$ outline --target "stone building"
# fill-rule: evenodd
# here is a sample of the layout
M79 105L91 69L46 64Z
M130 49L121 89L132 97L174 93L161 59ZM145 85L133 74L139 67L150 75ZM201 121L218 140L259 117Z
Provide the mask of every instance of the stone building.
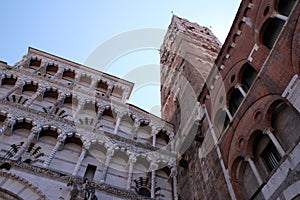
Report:
M300 199L300 132L300 82L299 78L300 68L300 3L296 0L242 0L238 11L225 43L222 45L209 29L174 15L160 50L161 56L161 91L162 119L148 113L126 102L133 88L133 83L121 79L33 48L29 48L28 52L21 61L12 66L0 61L0 199L162 199L166 200L231 199L272 199L281 200Z
M0 138L0 199L84 199L88 200L101 199L176 199L176 162L175 155L172 151L172 144L174 140L173 125L134 106L125 103L133 89L133 83L115 77L38 50L29 47L28 54L12 67L2 61L0 65L1 72L0 81Z
M265 0L259 1L243 0L240 6L227 38L221 49L209 30L174 16L161 49L161 77L167 77L162 79L162 106L163 118L168 120L174 124L175 140L175 149L183 154L178 163L178 192L180 199L276 199L281 200L300 199L300 133L300 105L299 101L300 87L299 73L300 67L300 25L299 21L300 3L296 0ZM186 93L186 87L192 88L191 92ZM186 143L191 145L185 151Z

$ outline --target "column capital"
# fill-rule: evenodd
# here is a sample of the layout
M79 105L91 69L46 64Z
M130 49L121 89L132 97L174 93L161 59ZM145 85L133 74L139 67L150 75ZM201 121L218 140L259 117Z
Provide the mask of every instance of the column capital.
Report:
M131 163L136 163L137 159L137 155L135 154L131 154L129 157L128 162Z
M32 126L31 132L32 134L37 135L42 131L42 127L40 126L34 126L33 128Z
M62 143L66 140L67 136L67 134L65 133L61 133L63 134L59 134L57 138L57 142L58 141Z

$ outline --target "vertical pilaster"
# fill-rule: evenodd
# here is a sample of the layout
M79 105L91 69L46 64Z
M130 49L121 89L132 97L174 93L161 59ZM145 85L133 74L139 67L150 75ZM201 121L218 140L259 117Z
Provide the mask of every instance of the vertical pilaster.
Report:
M36 126L31 129L31 133L30 134L26 140L15 155L14 156L14 160L19 160L32 142L34 138L35 137L39 134L42 129L43 128L39 127Z
M80 167L83 161L90 146L90 144L85 144L82 146L82 150L80 155L78 159L74 169L72 175L75 176L77 175L80 169Z
M245 158L246 159L244 160L248 162L253 173L259 185L262 185L263 182L261 177L257 169L253 160L248 156Z
M67 137L67 135L65 134L60 134L57 139L56 145L55 146L48 157L44 164L44 167L48 168L49 166L56 154L59 149L65 141L65 140Z
M107 176L108 170L112 156L114 155L114 150L113 148L109 148L106 153L106 156L105 163L102 176L101 181L101 182L105 182Z
M126 188L128 190L130 190L131 186L132 175L133 173L134 164L136 163L137 159L136 160L136 155L130 155L129 160L128 159L129 165L128 176Z
M35 94L24 104L25 107L29 107L38 97L43 95L46 89L43 87L39 87Z

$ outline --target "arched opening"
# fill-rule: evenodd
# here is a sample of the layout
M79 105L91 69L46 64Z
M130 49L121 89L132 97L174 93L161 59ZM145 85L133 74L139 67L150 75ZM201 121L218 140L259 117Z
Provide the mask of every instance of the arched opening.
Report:
M35 58L31 58L29 64L29 68L36 69L40 67L41 65L41 59Z
M122 98L123 92L124 91L120 88L116 86L114 87L113 88L111 95L117 97L118 98Z
M30 134L33 126L33 123L31 119L23 118L24 119L20 119L13 125L11 134L3 134L1 140L1 148L2 148L0 152L4 158L12 158L18 151L24 142L26 141ZM11 130L7 131L10 132L10 131Z
M273 170L277 167L280 161L281 157L275 146L270 139L268 135L262 133L262 131L256 131L256 136L254 140L252 150L253 156L253 160L259 172L262 179L266 180L271 172Z
M247 93L252 85L257 76L257 71L249 64L247 63L242 67L241 82L243 90Z
M140 125L138 132L137 138L138 142L140 142L146 144L152 144L151 137L151 127L149 126L149 122L147 120L143 120Z
M239 193L244 199L248 199L250 198L254 195L257 190L259 186L257 182L256 178L249 164L244 158L240 157L234 161L232 169L234 170L234 178L238 183L239 189L240 190L235 192Z
M106 93L108 86L109 85L105 82L101 80L99 80L97 84L96 90L101 92L102 93L101 96L104 96Z
M267 48L272 49L282 29L284 25L285 21L282 20L278 18L269 18L264 24L262 28L261 35L262 40L262 44L266 46Z
M121 151L116 151L113 156L110 162L109 168L108 170L106 179L106 183L112 185L122 188L126 188L127 181L128 177L128 156L125 152Z
M96 142L97 143L92 143L86 156L83 162L82 163L82 168L85 169L84 176L84 178L88 178L90 181L95 180L99 180L103 172L105 159L106 153L106 149L103 144ZM94 168L93 168L90 166L94 166Z
M118 134L123 136L127 138L132 138L133 134L132 136L132 132L134 121L133 119L132 119L130 114L129 114L127 115L126 115L122 117L119 129Z
M23 86L22 91L22 93L27 95L30 96L32 95L37 91L38 87L38 83L33 82L31 81L32 82L28 82Z
M115 115L111 109L112 108L105 108L105 109L102 115L100 125L102 130L106 132L113 133L114 131L115 125L115 121L114 117Z
M90 76L85 75L81 75L83 76L80 76L79 84L84 86L89 87L91 83L92 80Z
M84 113L92 116L97 116L98 111L98 107L96 103L91 101L86 101L85 105L84 103L83 111Z
M229 101L229 111L231 114L233 116L237 110L243 100L244 97L243 96L240 91L237 88L233 90L230 96Z
M298 112L293 108L281 100L278 100L273 103L270 107L268 111L270 118L271 125L273 134L275 135L284 150L287 151L295 146L299 138L300 122L300 118Z
M58 66L53 64L48 64L46 68L46 73L50 75L55 75L56 74L58 70Z
M56 153L55 157L51 163L50 169L51 168L63 172L67 174L72 174L73 171L75 167L81 153L83 143L79 137L80 136L75 133L72 134L68 134L68 135L61 149ZM81 166L79 173L78 174L82 176L83 176L84 170Z
M15 77L11 75L5 75L5 79L4 77L1 81L0 96L2 97L4 96L14 87L17 80L17 77Z
M220 108L217 112L214 119L214 128L215 126L217 130L219 134L220 136L221 134L227 127L230 122L230 120L226 112L223 108Z
M163 167L156 171L156 188L155 188L157 192L156 191L156 196L160 198L158 199L171 199L173 198L172 191L172 177L170 177L171 171L169 167L167 166ZM163 166L162 163L160 163L160 166Z
M169 142L169 135L167 135L167 131L162 129L163 130L160 130L156 136L156 146L158 147L162 147L166 146Z
M70 82L73 82L75 78L75 71L70 69L65 69L62 76L62 80L69 85L72 83Z
M277 8L279 13L285 16L289 16L289 15L297 0L280 0L278 4L278 8Z
M136 191L138 194L148 197L152 196L151 195L151 175L148 171L150 165L148 161L144 157L140 156L138 156L136 162L137 163L134 163L132 178L131 185L131 189Z

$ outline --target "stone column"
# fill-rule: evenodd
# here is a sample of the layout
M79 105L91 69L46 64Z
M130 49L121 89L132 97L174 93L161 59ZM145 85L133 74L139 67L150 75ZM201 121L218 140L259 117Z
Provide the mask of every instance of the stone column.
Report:
M283 157L285 155L285 151L284 150L280 144L277 139L274 135L270 130L271 129L268 129L262 133L267 134L270 139L276 148L281 157Z
M92 77L92 81L90 86L89 89L93 90L97 87L98 81L98 80Z
M128 163L129 161L129 165L128 176L126 189L129 190L130 190L131 186L131 183L133 171L134 164L135 164L137 160L136 155L130 155L129 158Z
M236 88L240 91L244 98L245 97L246 97L247 94L246 93L243 88L239 85L236 85Z
M151 133L152 137L152 146L155 147L156 145L156 137L158 133L158 130L155 129L151 131L153 132Z
M229 119L229 121L232 121L233 117L228 109L229 108L224 108L225 111Z
M123 91L122 100L122 102L125 102L127 98L128 94L128 92L127 91Z
M75 176L77 175L80 169L80 167L83 161L90 146L90 144L83 144L81 153L78 159L74 169L72 175Z
M49 114L53 114L51 113L55 112L56 108L62 105L64 100L66 97L66 95L61 93L60 93L56 101L52 107L49 113Z
M151 175L151 199L155 199L155 190L156 186L155 182L156 178L156 171L154 171L158 169L158 163L157 165L156 161L152 161L150 165Z
M173 180L173 192L174 200L178 200L178 196L177 181L177 172L176 165L172 165L174 166L171 168L171 173Z
M2 98L4 100L17 90L23 87L25 83L25 81L24 81L19 78L18 79L15 84L15 86L6 93Z
M261 177L255 165L255 164L252 159L248 156L245 158L245 162L246 161L249 163L250 167L254 174L254 177L255 175L257 181L259 185L262 185L263 182Z
M16 122L16 118L10 117L6 119L5 120L1 129L0 130L0 136L4 134L5 134L6 131L9 130L9 134L13 133L12 132L12 129Z
M55 156L60 147L62 146L65 141L65 140L67 137L67 135L65 134L60 134L57 138L57 142L55 146L51 152L47 159L44 163L44 167L47 168L48 168L50 164Z
M30 134L26 140L22 145L18 151L14 156L14 160L20 160L20 159L25 151L26 151L29 146L32 142L34 138L35 137L39 134L42 129L42 127L38 126L36 126L31 129L31 133Z
M63 68L59 68L56 74L54 74L51 78L51 80L54 80L58 78L61 79L63 75L64 69Z
M81 99L79 99L78 106L75 112L75 114L76 114L80 113L83 109L85 104L85 100Z
M112 84L108 84L108 87L105 95L108 99L111 94L114 86L113 84Z
M114 155L114 150L112 147L108 149L106 153L106 156L105 163L102 176L101 181L101 182L105 182L107 175L108 170L112 156Z
M114 134L117 134L121 121L122 118L124 114L122 113L124 112L117 112L117 116L116 123L114 130Z
M43 87L39 87L35 94L24 104L25 107L29 107L38 97L43 95L46 89Z
M133 128L132 129L133 139L136 140L137 140L138 132L139 126L140 128L140 124L141 122L137 119L139 118L135 118L134 121Z

